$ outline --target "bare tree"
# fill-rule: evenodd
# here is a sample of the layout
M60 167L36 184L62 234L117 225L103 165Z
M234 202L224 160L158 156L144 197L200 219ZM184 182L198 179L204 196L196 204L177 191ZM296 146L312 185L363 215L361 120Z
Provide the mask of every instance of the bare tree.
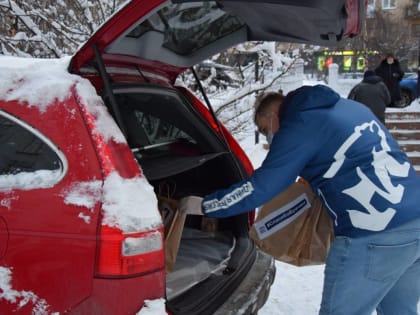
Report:
M41 0L37 1L17 0L5 0L0 2L0 54L26 57L47 58L60 57L73 54L81 44L90 38L95 31L110 15L114 13L125 0L99 0L95 1L81 0L66 1L62 0ZM275 45L262 42L255 42L237 46L216 56L197 67L200 77L208 95L213 99L223 99L216 105L216 111L219 118L234 134L248 127L252 113L252 105L254 96L264 90L274 88L280 79L287 74L298 56L287 58L277 58ZM197 90L197 86L189 73L184 73L180 79L187 86L193 90ZM234 89L236 93L225 93Z
M123 0L102 0L94 1L80 0L68 1L46 0L35 1L19 0L0 1L0 53L8 55L40 57L44 58L57 57L73 54L80 44L87 40L98 27L116 10Z
M243 134L245 129L249 130L253 125L252 120L254 99L256 95L267 90L278 90L281 79L288 75L301 55L289 56L292 52L288 51L283 54L276 52L273 45L261 42L256 42L245 46L239 45L217 55L201 64L194 67L201 81L206 93L213 102L212 106L218 119L227 127L234 136ZM187 87L195 91L200 96L200 92L191 72L187 71L179 78ZM228 93L234 89L235 93Z
M361 36L344 40L339 46L342 49L346 49L363 52L366 60L370 60L371 63L379 61L380 56L388 52L393 52L398 58L401 63L406 65L410 58L410 53L417 50L417 41L412 40L409 28L409 24L404 21L406 20L392 18L392 16L389 12L382 10L374 10L371 17L365 20L365 24L364 31ZM376 57L372 59L368 52L375 51L379 53ZM373 68L377 64L368 64Z
M408 59L407 52L413 49L411 48L418 46L410 38L410 33L408 29L409 25L404 23L400 20L395 20L391 19L387 12L381 11L375 11L375 17L368 22L370 22L368 26L369 46L371 49L375 49L382 53L389 51L392 51L398 58L402 62L406 62Z

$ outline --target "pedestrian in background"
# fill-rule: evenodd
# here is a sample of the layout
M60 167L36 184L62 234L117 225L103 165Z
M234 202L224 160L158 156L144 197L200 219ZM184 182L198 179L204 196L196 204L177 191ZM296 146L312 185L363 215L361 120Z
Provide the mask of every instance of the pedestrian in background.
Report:
M385 115L386 107L390 105L391 101L391 97L388 89L381 77L375 74L376 73L372 70L365 71L363 80L355 86L353 87L348 96L348 98L354 100L363 104L370 108L377 118L383 123L385 123Z
M399 106L401 99L401 91L399 83L402 79L404 75L404 73L401 69L399 61L396 59L392 53L388 53L377 68L375 69L375 73L382 78L388 89L390 93L391 97L391 106Z

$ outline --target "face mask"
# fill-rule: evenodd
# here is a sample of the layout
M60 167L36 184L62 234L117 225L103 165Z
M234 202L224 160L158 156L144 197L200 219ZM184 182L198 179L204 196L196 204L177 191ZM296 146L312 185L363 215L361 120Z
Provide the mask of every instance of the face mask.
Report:
M271 116L270 121L270 129L267 133L266 138L268 145L271 145L274 135L273 130L272 122L273 116Z

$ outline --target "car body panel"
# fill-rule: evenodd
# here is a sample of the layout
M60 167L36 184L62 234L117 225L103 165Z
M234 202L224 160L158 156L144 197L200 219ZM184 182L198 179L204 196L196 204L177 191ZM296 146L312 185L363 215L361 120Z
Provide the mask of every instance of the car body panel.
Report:
M59 147L66 159L63 177L59 182L48 188L0 190L1 207L0 213L9 228L7 251L1 262L1 266L7 266L13 269L13 289L17 291L31 291L38 296L36 304L47 297L51 298L45 301L54 309L67 309L88 297L92 289L92 278L96 246L96 233L99 211L99 204L90 210L65 201L66 196L72 189L73 185L103 178L82 117L77 111L69 111L68 108L77 103L75 98L70 98L63 102L56 101L46 113L35 106L30 106L14 101L6 102L0 101L1 108L17 119L35 127L41 133ZM90 217L92 224L88 224L79 216L80 212ZM68 138L62 139L63 134L55 131L61 127ZM15 305L11 304L10 312L17 310ZM37 121L46 121L50 123L40 125ZM27 268L30 260L32 268ZM65 290L56 290L64 286ZM77 279L78 286L73 285Z
M155 271L139 277L135 277L115 280L115 279L94 278L92 287L91 298L86 299L72 309L71 314L107 314L111 315L116 314L135 314L142 309L146 300L154 300L163 299L165 295L165 273L161 271Z
M88 132L86 114L91 115L80 96L73 87L69 92L69 97L46 105L47 109L36 105L18 101L8 101L0 100L0 115L9 115L29 128L54 143L61 153L63 176L47 187L24 189L0 189L0 241L8 241L2 244L4 254L0 261L0 266L12 271L10 282L12 292L16 295L14 301L0 302L0 313L9 314L29 314L40 309L50 312L68 312L72 314L92 314L93 310L103 315L134 314L144 305L144 300L163 298L165 293L165 272L163 267L145 274L125 279L114 277L103 278L95 276L95 264L97 259L98 229L102 215L100 191L88 187L90 183L99 183L99 188L104 177L103 170L98 160L96 151L92 143L92 135ZM93 202L90 206L83 204L90 194ZM4 234L4 226L8 227L8 233ZM138 290L145 285L149 290Z
M3 219L5 218L0 217L0 260L4 257L8 245L9 235L8 228L5 220ZM5 203L7 204L7 200Z
M418 96L418 78L417 74L413 73L411 74L406 74L402 80L400 82L401 93L402 101L400 107L404 107L410 105L412 101L414 101Z
M263 306L267 299L270 291L270 288L274 280L276 271L274 267L275 262L271 257L266 255L258 249L255 266L252 273L248 273L246 277L236 289L234 293L229 298L213 315L234 315L239 313L240 311L245 314L251 314ZM249 286L253 287L252 291L256 293L261 292L260 294L249 295Z

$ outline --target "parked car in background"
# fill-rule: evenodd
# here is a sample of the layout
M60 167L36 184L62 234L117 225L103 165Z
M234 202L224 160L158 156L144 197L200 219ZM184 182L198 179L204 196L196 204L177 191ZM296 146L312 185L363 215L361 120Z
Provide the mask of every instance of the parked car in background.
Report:
M245 41L262 40L334 45L345 36L357 35L363 23L365 1L240 1L192 1L130 0L84 44L74 56L57 60L43 60L0 57L0 286L0 314L21 314L134 315L143 308L147 300L165 300L168 314L178 315L235 314L256 314L266 300L275 274L274 259L257 249L247 233L254 220L254 212L210 222L201 216L187 216L174 270L165 271L166 214L173 214L176 207L165 201L169 196L173 201L189 195L202 195L228 186L251 175L253 168L245 153L225 127L217 120L209 103L204 104L186 88L175 83L179 74L222 50Z
M406 73L403 78L400 82L401 92L401 102L398 107L405 107L411 104L418 96L418 75L419 74L410 72L411 73Z

